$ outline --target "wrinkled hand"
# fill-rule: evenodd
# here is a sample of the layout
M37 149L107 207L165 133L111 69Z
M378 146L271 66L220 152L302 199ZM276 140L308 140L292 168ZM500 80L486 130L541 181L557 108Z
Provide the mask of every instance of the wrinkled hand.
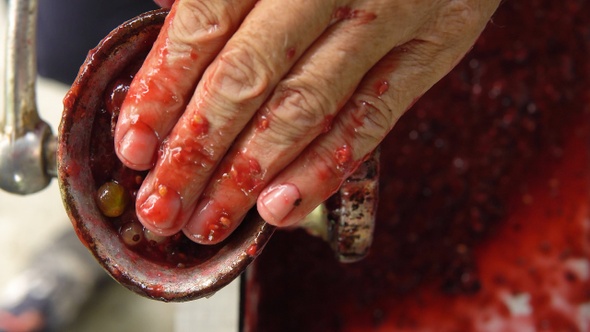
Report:
M498 5L499 0L408 1L404 0L262 0L178 0L174 4L155 45L133 82L122 108L115 136L116 151L126 166L140 170L151 170L137 196L136 211L144 226L162 235L171 235L181 230L194 241L201 243L218 243L237 227L248 210L256 204L259 214L269 223L285 227L296 223L337 190L342 182L384 138L402 114L427 90L453 68L474 43ZM158 0L159 5L168 6L174 1Z

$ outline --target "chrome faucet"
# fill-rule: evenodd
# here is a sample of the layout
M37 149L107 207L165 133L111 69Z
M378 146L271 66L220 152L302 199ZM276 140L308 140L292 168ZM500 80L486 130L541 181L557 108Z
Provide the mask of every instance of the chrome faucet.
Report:
M11 193L24 195L37 192L48 186L52 177L57 177L56 164L56 140L49 125L40 118L37 110L35 86L37 72L36 67L36 34L37 0L18 0L9 2L9 14L7 35L4 98L4 107L0 119L0 188Z

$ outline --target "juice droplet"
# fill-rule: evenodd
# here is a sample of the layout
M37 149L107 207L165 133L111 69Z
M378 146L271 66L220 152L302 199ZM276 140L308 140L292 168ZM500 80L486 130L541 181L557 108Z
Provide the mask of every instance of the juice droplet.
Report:
M158 187L158 193L161 197L165 197L168 192L168 188L164 185L160 184Z
M266 130L269 126L269 121L267 117L263 115L259 117L257 124L257 128L262 131L262 130Z
M222 212L219 218L213 220L208 223L207 228L208 233L206 238L210 241L215 241L225 236L225 235L230 229L231 224L231 220L226 212Z
M222 228L226 229L230 227L231 225L231 221L228 217L224 216L222 216L219 220L219 224Z
M252 257L256 256L257 250L257 246L256 244L251 244L247 250L247 254Z
M286 55L287 60L292 60L294 57L296 53L296 49L293 47L292 47L287 50Z
M197 60L199 56L198 55L194 50L191 50L190 54L189 55L190 59L193 61Z
M385 80L381 80L375 83L375 91L378 97L380 97L384 94L389 90L389 82Z
M197 114L196 112L191 120L191 128L194 134L196 134L198 138L199 137L206 135L209 129L209 125L208 120L197 112Z
M350 7L344 6L336 9L333 15L333 19L338 20L336 21L352 18L352 11Z
M356 19L361 23L365 24L376 19L377 15L373 13L362 10L355 9L351 9L350 7L344 6L336 9L333 15L333 21L338 21Z
M227 179L233 180L233 186L246 194L253 192L256 188L262 184L262 177L263 173L260 165L257 160L246 156L242 153L238 153L235 158L230 170L229 170Z
M336 161L339 166L344 166L352 161L352 152L349 146L347 145L342 145L344 146L337 148L334 155L336 160Z
M121 106L128 92L131 81L131 77L128 78L115 80L110 86L107 91L107 97L105 101L106 110L111 114L118 115Z

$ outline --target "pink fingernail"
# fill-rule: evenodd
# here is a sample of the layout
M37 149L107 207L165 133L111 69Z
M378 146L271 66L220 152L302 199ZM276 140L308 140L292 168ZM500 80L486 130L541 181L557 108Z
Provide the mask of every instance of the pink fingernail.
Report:
M207 220L211 218L213 214L218 214L218 211L213 210L212 202L208 200L199 203L199 205L197 206L193 215L183 230L187 236L197 243L207 243L208 239L207 240L208 235L206 229L206 223L202 220Z
M243 217L236 218L232 216L227 212L229 208L225 208L216 201L208 200L199 203L194 214L185 226L183 230L186 236L198 243L205 244L213 244L218 243L226 238L234 229L236 225L240 223Z
M159 185L156 189L144 202L140 204L137 210L138 216L146 227L162 235L171 235L179 231L181 226L177 221L182 205L179 194L163 185Z
M283 184L270 189L267 193L264 193L258 203L258 210L261 215L266 221L276 225L280 223L300 202L301 198L300 192L296 186L292 184Z
M131 168L138 170L145 170L151 168L153 165L155 152L158 146L159 142L153 130L144 125L133 125L126 133L119 143L118 152L119 157Z

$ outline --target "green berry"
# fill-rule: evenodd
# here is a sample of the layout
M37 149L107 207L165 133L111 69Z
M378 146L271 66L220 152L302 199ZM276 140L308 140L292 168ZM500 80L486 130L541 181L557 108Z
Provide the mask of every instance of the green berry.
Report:
M97 193L98 203L99 208L103 214L108 217L117 217L123 214L127 206L129 201L129 197L124 187L116 182L111 181L104 184L99 188Z

